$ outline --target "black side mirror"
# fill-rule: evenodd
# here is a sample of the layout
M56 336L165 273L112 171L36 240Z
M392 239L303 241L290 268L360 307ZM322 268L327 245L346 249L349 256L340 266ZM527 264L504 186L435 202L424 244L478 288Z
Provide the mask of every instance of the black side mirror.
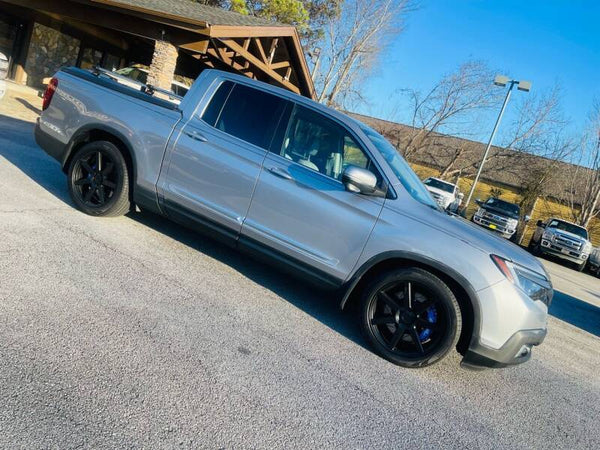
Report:
M543 220L538 220L536 224L537 226L538 227L545 228L545 224L541 221Z

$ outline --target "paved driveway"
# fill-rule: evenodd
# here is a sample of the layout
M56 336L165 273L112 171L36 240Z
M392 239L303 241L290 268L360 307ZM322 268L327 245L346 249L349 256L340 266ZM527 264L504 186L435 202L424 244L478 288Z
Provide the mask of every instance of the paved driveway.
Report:
M472 372L459 368L457 356L425 370L399 369L369 352L350 314L341 314L329 297L224 247L158 217L138 213L115 219L93 219L74 210L69 199L64 176L55 163L33 144L30 122L0 116L0 447L43 448L105 447L264 448L350 447L565 448L600 448L600 336L599 280L548 263L557 287L556 316L550 319L550 333L544 345L535 349L533 360L522 366L496 371ZM573 308L584 308L583 314L573 314Z

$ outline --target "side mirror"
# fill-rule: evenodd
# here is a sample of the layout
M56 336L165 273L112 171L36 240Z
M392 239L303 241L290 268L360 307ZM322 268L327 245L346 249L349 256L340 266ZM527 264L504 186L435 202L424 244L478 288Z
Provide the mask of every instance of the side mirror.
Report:
M483 202L482 200L478 198L478 199L475 200L475 202L476 204L481 206Z
M529 222L531 219L530 215L526 215L524 218L525 223L526 222Z
M541 221L543 220L538 220L536 224L538 228L539 227L545 228L545 226L543 222Z
M373 173L365 169L355 166L350 165L344 169L342 176L342 182L348 191L358 193L369 195L376 193L377 189L377 178Z

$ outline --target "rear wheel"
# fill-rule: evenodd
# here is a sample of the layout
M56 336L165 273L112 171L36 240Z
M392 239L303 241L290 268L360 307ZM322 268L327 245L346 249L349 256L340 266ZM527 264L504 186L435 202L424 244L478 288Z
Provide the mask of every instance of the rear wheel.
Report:
M456 347L460 335L462 324L459 306L453 293L441 280L425 270L417 268L406 268L385 273L373 280L363 294L361 309L361 325L364 333L377 353L395 364L406 367L422 367L430 365L444 358L451 349Z
M129 176L127 166L122 154L114 144L106 141L97 141L86 144L74 155L69 165L68 174L68 184L71 197L79 209L87 214L95 216L118 216L126 213L130 210L131 204L129 197Z

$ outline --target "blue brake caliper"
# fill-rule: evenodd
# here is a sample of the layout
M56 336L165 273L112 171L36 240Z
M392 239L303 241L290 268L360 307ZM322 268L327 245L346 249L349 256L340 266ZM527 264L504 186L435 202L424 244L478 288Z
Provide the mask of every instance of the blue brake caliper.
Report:
M427 316L427 321L433 324L436 323L437 319L437 313L434 307L432 306L426 310ZM431 336L432 330L428 328L424 328L419 334L419 338L422 342L426 340Z

